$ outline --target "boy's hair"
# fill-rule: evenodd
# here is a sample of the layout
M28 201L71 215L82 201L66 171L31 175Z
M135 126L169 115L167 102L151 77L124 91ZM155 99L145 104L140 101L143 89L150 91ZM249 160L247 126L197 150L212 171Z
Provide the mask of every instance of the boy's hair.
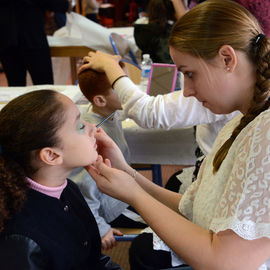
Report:
M111 89L111 86L107 77L105 73L98 72L94 70L90 69L89 69L82 71L78 76L79 86L81 90L81 91L88 100L92 103L93 103L93 98L97 95L103 95L105 96L109 94L109 90Z

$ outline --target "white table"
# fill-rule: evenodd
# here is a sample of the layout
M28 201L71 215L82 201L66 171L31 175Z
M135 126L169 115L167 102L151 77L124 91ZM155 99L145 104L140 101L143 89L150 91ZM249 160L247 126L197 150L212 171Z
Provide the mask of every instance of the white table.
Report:
M155 164L178 165L191 165L195 164L196 158L194 153L197 146L193 132L194 132L193 127L188 128L167 130L161 129L145 129L138 126L133 120L128 119L123 122L123 128L125 136L131 152L131 163L142 164Z
M81 93L78 86L68 85L31 85L33 86L19 87L0 87L0 109L2 109L8 102L16 97L28 92L43 89L52 89L61 92L61 93L66 95L71 98L74 102L76 102L80 99L81 95Z

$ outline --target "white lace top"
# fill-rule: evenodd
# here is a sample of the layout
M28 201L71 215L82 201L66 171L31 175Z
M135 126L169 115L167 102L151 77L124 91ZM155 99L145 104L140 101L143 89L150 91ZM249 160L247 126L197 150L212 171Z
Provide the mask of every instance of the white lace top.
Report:
M190 220L204 228L212 231L216 233L227 229L231 229L242 238L250 240L266 237L270 238L270 109L262 113L254 120L245 127L237 137L230 149L226 158L216 174L212 173L213 167L212 163L216 152L229 137L234 129L240 121L241 116L237 116L224 127L218 136L210 153L204 161L199 172L198 179L187 190L183 196L179 205L179 211ZM265 264L258 269L267 269Z

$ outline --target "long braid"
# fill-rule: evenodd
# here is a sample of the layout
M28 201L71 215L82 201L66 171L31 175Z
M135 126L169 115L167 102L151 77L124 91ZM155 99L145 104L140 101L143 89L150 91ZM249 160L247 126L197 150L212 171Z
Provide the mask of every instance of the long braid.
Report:
M238 126L234 130L231 136L222 146L216 154L213 163L213 173L217 172L222 163L226 156L231 146L236 138L243 128L244 128L262 112L269 108L269 102L266 102L267 96L269 95L270 87L270 42L265 36L261 36L261 40L257 43L252 42L250 48L250 56L255 64L256 66L256 80L253 98L249 109L246 115L243 116Z

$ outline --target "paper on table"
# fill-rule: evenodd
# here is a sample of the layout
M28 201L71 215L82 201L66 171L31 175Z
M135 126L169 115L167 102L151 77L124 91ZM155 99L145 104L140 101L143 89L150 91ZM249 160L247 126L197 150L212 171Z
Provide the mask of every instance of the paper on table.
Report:
M11 100L25 93L32 91L43 89L52 89L58 91L67 96L75 102L75 103L81 98L82 94L79 88L79 86L69 85L32 85L34 86L18 87L0 87L0 109L1 109Z

